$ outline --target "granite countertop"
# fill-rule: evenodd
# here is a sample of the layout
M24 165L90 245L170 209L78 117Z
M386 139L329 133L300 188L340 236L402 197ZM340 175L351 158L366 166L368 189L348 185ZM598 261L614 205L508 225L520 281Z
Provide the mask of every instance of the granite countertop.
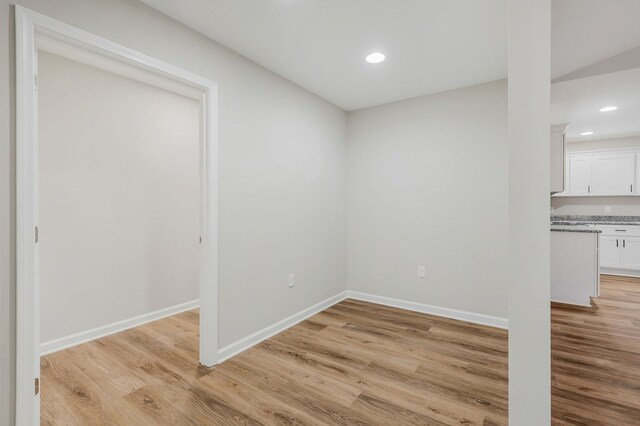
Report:
M551 224L550 231L555 232L572 232L593 233L601 233L602 231L590 226L584 225L555 225Z
M563 225L569 224L572 226L575 224L616 225L635 226L640 226L640 216L598 216L576 215L558 215L556 216L551 216L551 222L556 223L560 222Z

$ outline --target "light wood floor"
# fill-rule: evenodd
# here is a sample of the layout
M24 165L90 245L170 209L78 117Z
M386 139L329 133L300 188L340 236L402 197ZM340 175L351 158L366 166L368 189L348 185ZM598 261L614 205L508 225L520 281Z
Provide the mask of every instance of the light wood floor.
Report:
M197 312L188 312L42 357L42 424L74 425L83 424L116 424L139 425L149 424L300 425L393 425L408 424L431 425L498 425L507 423L507 333L502 330L349 300L337 305L235 357L211 370L197 367Z
M595 309L591 310L572 309L563 307L552 307L552 409L553 423L559 425L605 425L609 426L640 425L640 279L608 276L603 275L601 281L601 296L594 300Z
M274 337L211 370L197 367L198 312L187 312L42 358L42 424L74 425L79 424L244 424L353 424L490 425L507 423L507 336L505 331L354 301L345 301ZM554 425L640 425L640 280L602 276L601 296L592 310L552 307L552 412Z

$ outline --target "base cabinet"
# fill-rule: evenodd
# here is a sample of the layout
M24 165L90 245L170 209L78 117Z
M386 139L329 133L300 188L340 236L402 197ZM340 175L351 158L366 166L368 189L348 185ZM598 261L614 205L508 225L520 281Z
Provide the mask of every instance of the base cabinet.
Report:
M600 239L600 266L608 268L619 268L621 263L620 237L614 236L610 236L602 235Z
M600 266L605 269L605 273L613 273L623 275L640 275L640 226L601 226L597 227L602 231L600 238Z
M626 237L622 239L622 247L620 251L621 255L620 267L624 269L635 270L640 270L640 237Z

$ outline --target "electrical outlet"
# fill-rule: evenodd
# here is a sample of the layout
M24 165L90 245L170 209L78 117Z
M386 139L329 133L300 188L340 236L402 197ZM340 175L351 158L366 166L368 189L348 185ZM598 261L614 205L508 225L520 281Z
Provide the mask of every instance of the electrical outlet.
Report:
M295 275L294 273L290 273L288 277L288 284L289 288L291 288L295 286Z
M418 270L417 275L419 278L425 278L426 276L426 267L424 266L418 266Z
M612 207L610 206L605 206L605 213L611 213L612 211Z

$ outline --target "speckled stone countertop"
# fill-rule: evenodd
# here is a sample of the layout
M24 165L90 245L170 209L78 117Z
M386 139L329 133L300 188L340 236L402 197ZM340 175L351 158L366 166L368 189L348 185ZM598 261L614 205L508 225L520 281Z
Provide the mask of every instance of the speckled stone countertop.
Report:
M550 231L555 232L571 232L592 233L601 233L602 231L595 228L583 225L551 225Z
M574 224L585 224L608 225L640 225L640 216L596 216L574 215L555 215L550 218L552 223L560 222L564 224L569 223Z

